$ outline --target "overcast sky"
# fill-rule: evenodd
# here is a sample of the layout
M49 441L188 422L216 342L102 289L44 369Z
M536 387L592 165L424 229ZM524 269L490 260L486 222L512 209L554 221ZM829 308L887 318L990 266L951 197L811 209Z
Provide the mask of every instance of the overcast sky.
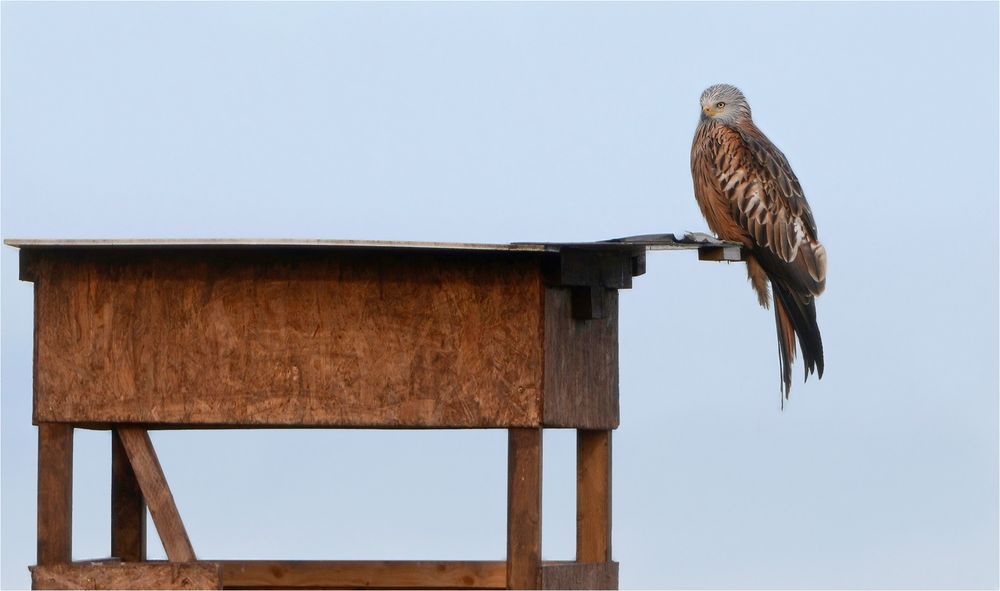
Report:
M773 314L759 308L741 264L699 263L692 252L650 254L646 274L621 296L621 423L614 440L614 549L623 588L998 587L998 4L626 4L2 3L2 238L227 237L326 238L489 242L592 240L635 234L706 229L692 195L688 156L702 89L720 81L742 87L759 126L787 154L805 189L829 255L828 289L817 305L827 358L825 379L802 384L799 365L790 403L780 412ZM505 549L505 432L187 431L152 435L197 554L206 558L501 559ZM2 247L2 585L26 588L35 548L36 429L30 425L32 285L17 281L17 252ZM109 434L76 432L74 558L109 555ZM571 432L554 431L545 436L544 558L571 559L574 546L574 440ZM151 525L150 555L164 556Z

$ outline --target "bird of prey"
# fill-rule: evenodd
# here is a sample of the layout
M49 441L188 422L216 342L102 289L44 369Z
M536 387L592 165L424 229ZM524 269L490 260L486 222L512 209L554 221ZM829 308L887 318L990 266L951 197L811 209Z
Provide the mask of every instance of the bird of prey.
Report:
M753 123L749 104L740 90L730 85L718 84L707 88L700 97L701 112L692 147L691 164L695 197L710 229L721 239L741 243L747 252L747 274L760 304L766 309L770 304L768 283L773 291L783 397L787 400L791 386L791 366L796 356L796 335L801 346L806 378L815 371L821 379L824 369L823 345L816 317L815 298L824 292L827 262L826 250L818 240L816 224L799 182L784 155Z

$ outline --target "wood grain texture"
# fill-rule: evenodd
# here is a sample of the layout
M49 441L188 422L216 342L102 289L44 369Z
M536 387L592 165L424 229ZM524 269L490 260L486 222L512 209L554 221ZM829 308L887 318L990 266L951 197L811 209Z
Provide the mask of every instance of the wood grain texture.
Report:
M225 588L260 589L303 588L372 588L391 589L414 588L451 589L504 589L506 581L505 561L309 561L227 560L218 562L222 568L222 577Z
M195 560L195 554L148 434L144 429L132 427L118 427L116 432L127 454L168 558L172 562L189 562Z
M619 567L618 562L594 563L589 564L568 562L564 563L548 562L541 567L542 589L588 589L618 589Z
M545 289L545 343L544 426L549 427L596 429L615 429L619 423L618 310L618 292L613 290L606 291L605 318L581 321L572 317L572 297L570 288L550 287Z
M32 589L85 589L89 590L192 589L222 589L222 579L220 565L209 562L177 563L154 562L134 563L95 562L37 566L31 568Z
M236 426L417 427L486 427L537 426L541 423L542 367L541 271L538 253L459 253L286 250L197 251L100 250L36 252L30 268L37 279L37 358L35 421Z
M612 519L611 513L612 505L611 489L612 483L611 458L611 431L577 430L577 522L576 535L577 561L585 563L604 563L611 561Z
M146 560L146 506L140 486L116 429L111 438L112 473L111 492L111 555L125 562L137 562Z
M542 429L508 429L508 493L507 516L507 587L513 589L538 589L540 584L539 571L541 555Z
M40 423L38 427L38 478L37 527L37 562L41 565L67 563L72 560L72 507L73 427L68 425Z

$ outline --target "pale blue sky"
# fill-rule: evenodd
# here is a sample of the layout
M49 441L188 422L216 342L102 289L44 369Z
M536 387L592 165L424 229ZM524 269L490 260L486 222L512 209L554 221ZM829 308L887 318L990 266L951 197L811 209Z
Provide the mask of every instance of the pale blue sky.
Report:
M384 4L4 3L2 11L2 238L294 237L498 242L583 240L706 228L692 197L688 155L702 88L724 80L744 89L760 127L784 150L803 183L829 254L828 290L817 304L827 357L826 378L795 383L790 404L780 413L773 315L759 308L740 265L699 263L691 253L652 253L645 274L621 298L621 424L614 441L614 551L624 588L681 587L998 587L998 4L973 4ZM155 433L153 438L198 555L209 558L377 558L500 559L504 554L506 436L504 432L218 431ZM17 282L16 251L2 248L2 586L26 587L35 547L36 430L31 426L31 285ZM108 555L109 435L81 430L76 437L74 556L81 559ZM555 431L545 438L544 557L563 560L574 553L573 440L571 432ZM151 555L163 556L151 527Z

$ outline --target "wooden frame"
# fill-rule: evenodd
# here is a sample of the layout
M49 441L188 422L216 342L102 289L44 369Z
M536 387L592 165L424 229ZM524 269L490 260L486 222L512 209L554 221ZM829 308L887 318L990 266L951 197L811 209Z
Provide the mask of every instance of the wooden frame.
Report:
M32 568L32 589L61 589L336 588L398 588L557 589L618 588L618 565L611 560L610 431L578 431L577 468L577 561L550 562L541 560L542 429L514 428L508 430L507 558L500 561L246 561L197 559L146 429L123 425L114 429L112 451L112 559L79 563L71 561L72 427L42 423L39 427L39 563ZM147 561L145 557L145 513L147 504L169 561Z
M32 568L33 588L617 588L619 577L611 546L611 433L619 424L618 293L645 271L645 248L698 248L704 259L735 260L740 247L703 238L684 243L667 234L598 243L570 244L457 245L334 241L7 242L21 248L21 278L35 283L34 422L39 428L38 564ZM500 428L508 430L507 557L502 561L241 561L197 559L150 439L148 429L219 428ZM112 429L111 561L72 562L72 442L75 428ZM543 428L577 429L577 545L575 561L542 561L541 521ZM147 507L168 556L167 562L146 560Z

